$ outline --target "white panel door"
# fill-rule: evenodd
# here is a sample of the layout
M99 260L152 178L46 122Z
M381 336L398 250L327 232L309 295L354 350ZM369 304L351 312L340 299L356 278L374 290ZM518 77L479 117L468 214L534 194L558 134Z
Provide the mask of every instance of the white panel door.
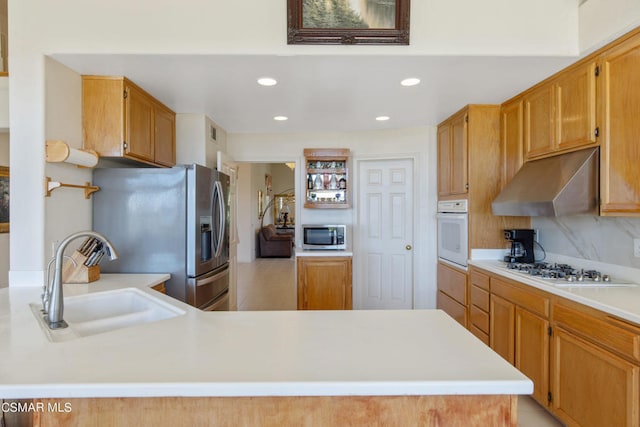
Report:
M357 244L357 275L354 289L355 297L355 309L413 309L413 159L398 159L396 160L383 160L361 161L359 165L359 183Z
M239 241L237 229L237 187L238 165L231 157L220 151L217 151L217 170L230 176L230 186L229 191L230 201L229 214L230 218L229 225L230 229L229 238L229 310L233 311L237 310L237 248Z

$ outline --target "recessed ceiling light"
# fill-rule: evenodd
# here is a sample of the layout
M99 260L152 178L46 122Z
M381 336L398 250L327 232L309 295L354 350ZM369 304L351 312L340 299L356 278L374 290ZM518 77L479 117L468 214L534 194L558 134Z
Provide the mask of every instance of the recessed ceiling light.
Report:
M381 121L386 121L390 119L390 117L388 116L379 116L374 120Z
M284 116L275 116L273 119L277 121L284 121L288 120L288 117Z
M274 78L266 77L262 77L257 80L258 84L262 85L263 86L273 86L277 84L277 82Z
M407 78L403 80L399 83L403 86L414 86L420 83L420 79L418 78Z

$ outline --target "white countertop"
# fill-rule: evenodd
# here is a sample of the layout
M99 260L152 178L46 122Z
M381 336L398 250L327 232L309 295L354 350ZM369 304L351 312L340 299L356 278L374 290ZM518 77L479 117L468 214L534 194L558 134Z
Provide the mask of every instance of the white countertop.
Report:
M27 304L39 301L40 288L10 288L0 290L0 398L190 396L438 395L463 394L531 394L533 383L440 310L203 312L147 288L165 280L167 275L105 275L99 281L86 285L64 286L67 294L89 292L135 286L185 310L185 315L152 323L130 327L64 342L49 342Z
M350 249L342 250L305 250L301 248L295 247L295 256L298 257L302 256L313 257L352 257L354 252Z
M591 307L632 322L640 324L640 286L632 287L581 287L579 283L574 286L557 286L550 284L543 279L536 278L514 271L506 269L504 261L485 259L474 259L469 261L469 264L517 281L544 291ZM636 275L634 281L627 268L610 265L608 271L617 276L638 283L640 275ZM565 260L557 260L560 262Z

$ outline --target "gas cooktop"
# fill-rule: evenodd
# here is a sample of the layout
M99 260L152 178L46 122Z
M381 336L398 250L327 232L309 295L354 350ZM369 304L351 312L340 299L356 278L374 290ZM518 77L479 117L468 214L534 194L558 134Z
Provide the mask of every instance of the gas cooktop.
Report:
M594 269L577 269L567 264L543 262L527 263L505 263L505 268L512 271L528 275L532 278L539 279L556 286L573 287L634 287L638 285L627 281L612 278L609 274L603 273Z

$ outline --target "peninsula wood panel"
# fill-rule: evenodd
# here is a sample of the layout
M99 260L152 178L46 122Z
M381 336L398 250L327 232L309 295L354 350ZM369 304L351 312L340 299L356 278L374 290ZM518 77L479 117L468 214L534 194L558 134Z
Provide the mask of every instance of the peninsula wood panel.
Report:
M446 425L512 427L517 427L517 396L505 395L468 395L430 396L331 396L297 397L201 397L66 399L74 410L67 413L43 412L34 414L34 427L77 426L199 426L207 425L226 426L262 426L266 427L297 426L316 427L349 425L353 427L366 426L441 426ZM42 399L34 402L43 402L45 409L49 403L57 403L59 399Z

